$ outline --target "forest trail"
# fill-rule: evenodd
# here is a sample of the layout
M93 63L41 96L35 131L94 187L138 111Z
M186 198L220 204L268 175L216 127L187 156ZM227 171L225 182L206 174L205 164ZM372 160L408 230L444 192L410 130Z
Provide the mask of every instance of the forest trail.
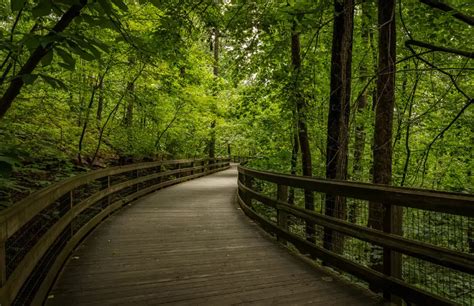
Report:
M135 305L178 304L196 304L219 305L244 303L257 304L334 304L367 305L380 303L379 299L368 291L341 280L332 277L322 270L313 269L268 238L258 226L245 216L235 202L237 187L237 170L233 167L228 170L163 189L126 207L107 219L87 237L71 255L47 298L46 305Z

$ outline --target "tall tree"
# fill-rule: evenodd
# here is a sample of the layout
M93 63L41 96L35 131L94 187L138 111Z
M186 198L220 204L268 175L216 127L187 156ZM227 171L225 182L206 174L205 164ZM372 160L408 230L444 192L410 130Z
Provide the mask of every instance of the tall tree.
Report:
M373 183L389 185L392 180L392 134L393 116L395 101L396 45L395 0L378 0L378 15L379 37L378 48L379 52L376 101L375 110L375 123L373 157ZM380 203L370 203L369 214L378 211L376 215L369 216L369 226L373 228L396 234L401 234L402 208ZM388 251L384 251L383 257L384 263L384 274L391 275L397 277L401 277L401 255Z
M366 118L363 116L368 104L369 89L367 87L367 82L369 82L369 67L370 59L376 60L372 55L373 53L371 41L373 36L371 28L372 22L372 3L368 2L363 2L361 5L361 39L362 45L366 51L360 64L359 65L360 83L364 86L363 90L359 95L356 102L355 126L354 147L354 155L351 180L361 180L363 173L363 158L365 149L366 135ZM349 203L348 220L353 223L356 223L358 212L358 204L354 202ZM371 71L374 69L372 66Z
M213 64L213 73L216 80L216 87L217 85L217 79L219 75L219 31L216 27L213 30L213 39L211 42L211 51L213 51L213 55L214 59ZM208 147L209 151L208 157L211 159L215 158L216 136L216 119L214 118L211 123L210 128L210 138ZM212 106L212 112L215 113L217 107L214 103ZM217 90L215 89L214 95L217 95Z
M334 0L334 16L332 50L332 57L330 87L330 99L328 117L326 167L326 177L332 179L345 180L347 176L348 147L351 85L352 48L353 32L354 0ZM326 199L325 215L335 217L341 219L346 219L346 202L344 197L338 197L327 194ZM338 252L342 252L343 246L343 236L329 229L325 229L324 238L324 244L325 248Z
M312 161L309 140L307 122L307 108L304 95L299 87L299 82L302 72L301 57L300 34L298 30L298 24L295 20L292 27L291 46L293 76L291 97L293 100L296 107L296 111L298 132L298 138L301 150L302 171L304 176L312 176ZM314 196L312 191L305 191L304 197L305 199L305 208L309 210L314 210ZM308 241L315 241L315 233L314 224L308 223L306 225L306 236ZM298 19L301 20L302 15L298 15Z

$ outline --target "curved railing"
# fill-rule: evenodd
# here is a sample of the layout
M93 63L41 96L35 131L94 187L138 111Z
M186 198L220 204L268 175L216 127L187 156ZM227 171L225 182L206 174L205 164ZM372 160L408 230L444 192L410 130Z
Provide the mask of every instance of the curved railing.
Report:
M255 220L266 230L285 243L335 269L355 281L359 281L375 291L384 293L384 297L423 305L474 304L474 196L470 195L377 185L294 176L255 170L239 166L239 203L246 214ZM385 212L395 212L394 207L402 207L403 219L402 232L393 233L391 217ZM378 217L384 217L384 223L375 229L366 225L375 221L368 219L377 207L381 207ZM326 205L328 199L339 202L339 212L327 215ZM303 208L303 197L309 195L314 198L314 210ZM289 204L288 188L294 194L296 204ZM401 275L396 275L395 271L402 271Z
M181 160L144 163L115 167L89 172L57 183L33 194L0 213L0 305L41 305L45 298L57 274L70 253L81 240L101 221L122 206L158 189L225 169L229 167L229 159L214 159L210 160Z

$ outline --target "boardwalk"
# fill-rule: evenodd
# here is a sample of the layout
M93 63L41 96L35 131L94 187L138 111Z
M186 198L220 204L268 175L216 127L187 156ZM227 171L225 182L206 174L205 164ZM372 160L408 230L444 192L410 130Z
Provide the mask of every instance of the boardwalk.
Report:
M367 291L332 278L323 272L311 268L266 237L259 228L248 219L235 204L237 170L232 169L164 189L138 201L110 217L93 232L72 255L50 292L46 305L125 305L188 304L223 305L244 303L261 305L270 304L296 305L310 303L325 305L375 305L379 301Z

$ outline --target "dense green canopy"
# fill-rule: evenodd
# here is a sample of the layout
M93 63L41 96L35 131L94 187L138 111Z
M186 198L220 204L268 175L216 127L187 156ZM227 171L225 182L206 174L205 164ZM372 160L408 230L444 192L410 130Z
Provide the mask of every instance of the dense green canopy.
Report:
M216 156L237 155L258 156L255 166L290 172L298 117L302 111L295 111L295 94L304 102L304 115L312 158L312 175L324 177L326 169L327 118L329 109L334 8L329 1L155 0L74 0L2 0L0 4L0 85L2 117L0 121L0 185L2 205L10 205L16 198L52 181L85 169L126 162L166 158L206 157L214 145ZM466 192L472 192L473 146L472 77L472 51L467 43L474 34L470 22L457 17L473 15L473 8L468 1L446 1L455 11L444 11L415 0L403 0L396 4L397 51L393 137L393 165L392 184ZM350 103L352 109L347 133L348 145L347 177L354 180L371 181L377 54L377 6L374 0L355 4ZM291 38L296 32L299 36L301 47L301 68L298 72L296 86L292 60ZM11 85L18 85L18 79L23 85L9 106L5 98ZM63 30L57 27L75 7L77 13ZM23 70L37 54L43 52L32 70ZM368 102L358 108L357 103L363 94ZM301 174L300 163L293 171Z

